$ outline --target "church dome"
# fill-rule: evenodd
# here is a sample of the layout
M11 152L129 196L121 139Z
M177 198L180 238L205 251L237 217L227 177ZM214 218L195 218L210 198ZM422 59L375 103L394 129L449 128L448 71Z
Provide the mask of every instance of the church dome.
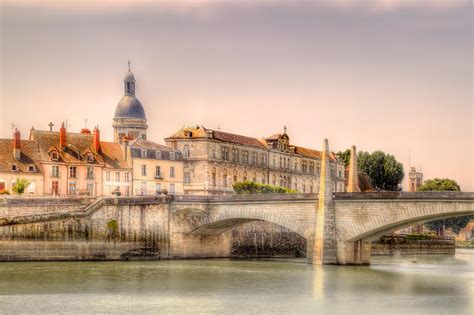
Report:
M140 102L135 96L131 95L124 95L120 101L117 105L115 112L114 118L131 118L146 119L144 108Z

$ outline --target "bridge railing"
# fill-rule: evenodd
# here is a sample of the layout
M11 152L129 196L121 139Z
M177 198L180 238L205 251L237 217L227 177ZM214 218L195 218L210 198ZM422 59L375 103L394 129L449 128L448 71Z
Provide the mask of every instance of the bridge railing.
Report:
M234 201L238 202L253 201L287 201L310 200L315 200L318 198L318 194L310 193L298 193L292 194L240 194L218 195L173 195L172 200L176 202L230 202Z
M474 200L474 192L463 192L445 191L439 192L435 191L423 192L407 192L385 191L380 192L373 192L335 193L334 196L336 200L346 200L369 199L446 199L469 200Z

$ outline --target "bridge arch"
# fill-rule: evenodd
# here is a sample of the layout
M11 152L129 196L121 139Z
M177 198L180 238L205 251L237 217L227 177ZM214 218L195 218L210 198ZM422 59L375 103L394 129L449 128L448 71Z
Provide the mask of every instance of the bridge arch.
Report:
M364 241L372 241L384 235L389 234L405 227L445 218L469 215L474 215L474 203L468 200L464 201L450 201L446 200L430 201L415 201L411 200L393 201L389 202L379 201L362 202L357 208L347 219L352 220L351 224L347 225L339 224L340 235L344 235L344 240L352 242L361 240ZM343 209L338 213L336 213L336 217L348 213ZM364 215L360 215L359 208L364 210Z

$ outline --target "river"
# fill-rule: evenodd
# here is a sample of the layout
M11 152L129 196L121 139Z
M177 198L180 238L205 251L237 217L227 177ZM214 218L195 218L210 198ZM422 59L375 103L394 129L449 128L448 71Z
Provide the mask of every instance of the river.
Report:
M372 265L368 267L317 266L307 265L304 260L294 259L247 261L241 260L189 260L167 261L103 262L12 262L0 263L0 313L157 313L161 314L192 313L249 313L376 314L474 314L474 250L458 250L455 256L425 256L373 257Z

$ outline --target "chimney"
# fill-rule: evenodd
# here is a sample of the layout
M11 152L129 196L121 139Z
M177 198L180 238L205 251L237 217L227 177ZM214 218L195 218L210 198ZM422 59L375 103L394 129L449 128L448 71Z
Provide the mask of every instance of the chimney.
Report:
M60 140L60 149L64 149L63 150L67 147L67 142L66 129L64 123L65 122L63 122L60 129L59 142Z
M13 137L13 153L14 157L16 160L20 160L21 156L21 136L20 131L18 131L15 127L15 131Z
M125 136L122 137L121 146L122 144L123 158L126 162L128 158L128 141L129 141L127 137Z
M99 153L100 149L100 132L98 127L97 125L94 129L93 134L93 149L95 153Z

